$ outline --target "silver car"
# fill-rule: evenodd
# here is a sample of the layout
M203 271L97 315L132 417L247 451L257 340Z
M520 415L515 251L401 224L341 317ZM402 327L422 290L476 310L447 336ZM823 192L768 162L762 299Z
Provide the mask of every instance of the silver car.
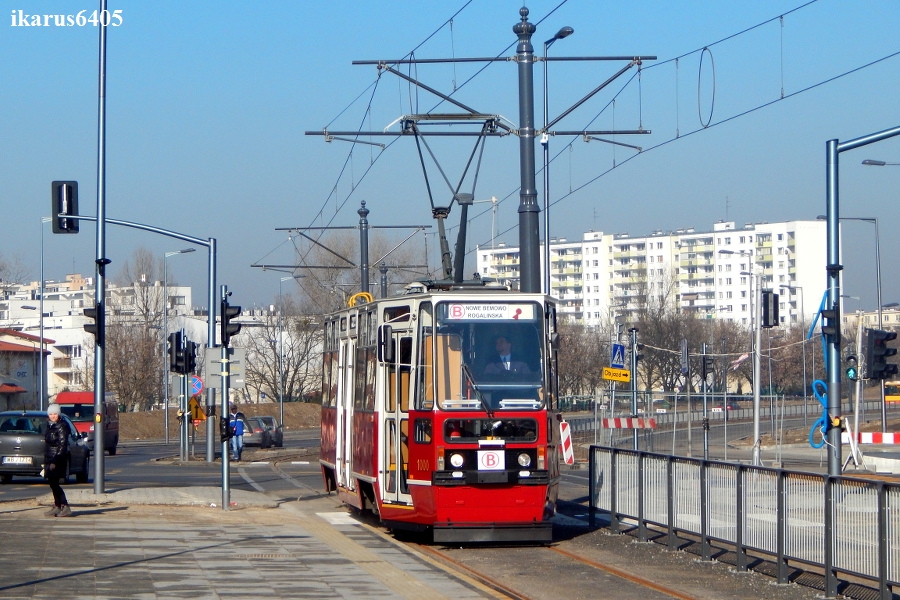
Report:
M8 411L0 413L0 483L9 483L13 476L38 476L42 472L46 445L44 437L48 427L49 419L46 411ZM83 436L79 433L70 419L62 414L59 422L69 431L69 457L66 481L70 475L74 474L77 482L84 483L88 481L90 452Z
M276 418L271 416L259 416L255 417L264 424L269 432L270 438L273 445L280 448L283 447L283 427L278 422Z
M243 417L244 425L243 446L257 446L262 449L271 447L272 443L269 432L264 423L255 417Z

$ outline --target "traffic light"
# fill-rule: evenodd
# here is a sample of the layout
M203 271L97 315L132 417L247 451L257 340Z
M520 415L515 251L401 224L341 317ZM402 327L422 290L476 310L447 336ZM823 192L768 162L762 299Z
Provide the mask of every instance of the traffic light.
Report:
M192 341L187 341L185 345L184 354L184 365L185 369L184 373L187 374L192 373L196 371L196 356L198 344Z
M88 308L83 311L84 316L94 320L94 323L88 323L83 326L85 331L95 336L95 340L99 343L103 342L105 330L103 303L97 303L94 308Z
M848 355L845 360L847 361L846 375L849 380L855 381L859 379L859 373L857 357L854 355Z
M779 316L779 295L771 290L763 290L761 294L761 328L771 328L780 325Z
M63 233L79 233L79 220L57 216L61 214L72 216L78 216L78 181L53 181L51 187L51 214L52 230L54 234Z
M706 380L709 374L714 372L714 357L707 355L702 355L701 370L701 376L702 380Z
M227 296L221 300L221 345L228 346L232 336L236 335L241 331L241 324L230 322L235 318L241 314L241 306L229 306Z
M866 328L862 342L864 353L864 378L880 380L888 378L898 373L898 365L886 363L886 359L897 354L897 349L887 347L887 342L897 339L897 334L893 332Z
M180 373L179 369L180 357L182 345L182 332L177 332L169 333L168 340L169 370L172 372Z

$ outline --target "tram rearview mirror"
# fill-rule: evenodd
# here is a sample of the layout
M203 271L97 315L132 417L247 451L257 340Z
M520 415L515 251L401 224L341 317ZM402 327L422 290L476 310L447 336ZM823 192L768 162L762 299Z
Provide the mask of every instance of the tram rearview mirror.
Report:
M550 342L551 348L555 350L559 350L560 342L560 336L558 332L554 332L550 334Z
M378 346L378 360L381 362L394 362L394 351L392 331L392 327L389 325L381 325L378 329L378 338L377 342Z

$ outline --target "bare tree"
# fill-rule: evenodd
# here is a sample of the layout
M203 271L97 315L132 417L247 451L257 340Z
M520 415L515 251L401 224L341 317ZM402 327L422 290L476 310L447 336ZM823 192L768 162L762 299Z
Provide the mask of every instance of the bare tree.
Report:
M297 264L306 265L296 269L294 274L302 277L299 281L303 291L300 303L302 311L307 314L326 314L346 307L348 298L360 290L359 249L359 234L344 231L330 233L319 240L320 245L297 246ZM386 236L373 229L369 233L370 286L376 297L380 288L380 263L387 265L388 290L427 276L427 269L417 265L425 265L427 260L414 238L404 242L404 237Z
M165 351L161 331L163 308L163 286L156 285L161 278L160 260L145 248L137 248L130 260L125 262L116 280L121 287L119 293L109 295L106 313L106 341L105 356L107 388L117 394L119 402L126 405L129 411L146 410L160 398L163 379L168 374L161 372L163 361L161 353Z
M8 258L0 253L0 286L25 283L31 276L31 270L25 266L22 254L16 254Z
M284 398L286 402L313 397L321 390L321 367L322 335L320 323L311 318L298 314L298 304L292 296L283 296L277 305L283 314L271 313L261 317L257 325L244 328L235 344L247 349L247 362L245 376L246 386L276 399L281 391L279 381L283 371L284 383Z

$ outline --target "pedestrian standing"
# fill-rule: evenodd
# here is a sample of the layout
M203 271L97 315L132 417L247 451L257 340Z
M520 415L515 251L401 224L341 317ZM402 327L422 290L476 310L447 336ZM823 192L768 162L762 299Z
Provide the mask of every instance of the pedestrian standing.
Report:
M45 516L62 517L68 517L72 515L66 496L59 482L65 479L67 470L69 451L68 442L69 432L60 416L61 411L59 405L54 403L49 405L47 410L49 422L45 437L44 473L53 494L54 502L54 508L47 512Z
M240 462L243 448L244 423L243 419L244 415L237 411L236 405L230 404L230 415L229 426L232 434L231 441L231 448L234 462Z

